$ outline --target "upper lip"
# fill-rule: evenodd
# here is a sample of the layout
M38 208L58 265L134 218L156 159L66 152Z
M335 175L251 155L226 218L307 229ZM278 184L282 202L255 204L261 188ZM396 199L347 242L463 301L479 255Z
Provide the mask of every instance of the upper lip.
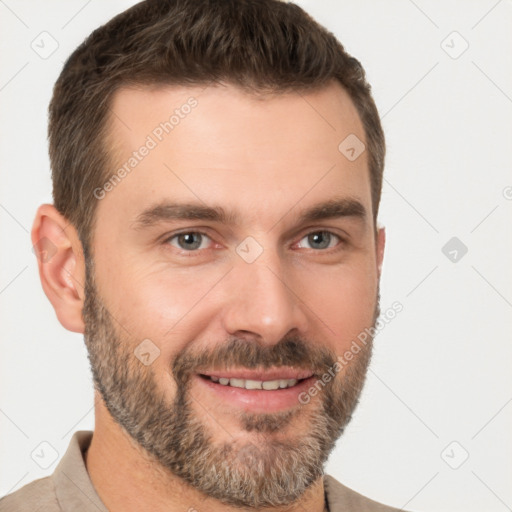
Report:
M245 369L207 370L198 372L201 375L220 378L231 378L247 380L264 381L268 381L284 379L294 379L299 380L308 378L314 375L312 371L305 369L299 369L287 367L280 367L278 368L268 369L264 370L260 369L253 370Z

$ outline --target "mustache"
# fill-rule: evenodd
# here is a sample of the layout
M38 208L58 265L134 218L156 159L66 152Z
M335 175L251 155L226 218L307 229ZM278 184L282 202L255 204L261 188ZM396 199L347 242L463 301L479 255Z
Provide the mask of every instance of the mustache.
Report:
M316 346L299 337L287 337L272 345L263 345L253 340L242 339L234 337L229 339L225 344L198 352L186 349L176 356L172 366L172 373L178 385L186 385L192 375L205 370L224 370L234 368L246 368L250 369L261 368L265 369L286 366L312 371L317 377L323 374L336 363L337 357L335 353L326 347Z

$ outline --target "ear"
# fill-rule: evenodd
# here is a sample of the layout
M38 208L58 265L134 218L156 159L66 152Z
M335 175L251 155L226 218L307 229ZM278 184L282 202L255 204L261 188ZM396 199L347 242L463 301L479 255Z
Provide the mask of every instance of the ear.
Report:
M52 304L60 323L67 329L73 332L83 333L85 328L82 317L82 310L84 297L85 267L82 245L75 229L66 218L59 213L52 204L42 204L37 211L31 233L33 248L38 260L38 268L42 286L45 293Z
M378 225L376 236L376 255L378 274L378 278L380 279L382 267L384 253L386 237L385 231L385 227Z

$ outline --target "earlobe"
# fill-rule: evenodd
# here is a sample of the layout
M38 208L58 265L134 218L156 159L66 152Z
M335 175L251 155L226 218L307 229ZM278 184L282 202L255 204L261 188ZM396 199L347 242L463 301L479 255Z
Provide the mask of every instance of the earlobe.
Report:
M38 208L32 228L31 237L34 252L37 256L39 273L43 289L54 308L58 319L65 328L73 332L84 333L82 314L84 291L85 268L81 243L75 229L56 209L53 205L45 204Z

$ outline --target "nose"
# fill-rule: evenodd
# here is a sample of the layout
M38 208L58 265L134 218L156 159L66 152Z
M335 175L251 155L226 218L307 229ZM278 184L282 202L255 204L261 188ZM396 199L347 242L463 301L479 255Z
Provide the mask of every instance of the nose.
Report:
M239 260L231 272L228 285L229 295L228 301L222 309L223 313L223 328L231 335L237 337L245 337L249 334L257 338L263 344L273 345L277 343L291 331L296 331L300 334L304 334L307 329L307 317L305 313L305 306L294 289L299 285L282 272L280 264L270 264L269 257L250 264Z

